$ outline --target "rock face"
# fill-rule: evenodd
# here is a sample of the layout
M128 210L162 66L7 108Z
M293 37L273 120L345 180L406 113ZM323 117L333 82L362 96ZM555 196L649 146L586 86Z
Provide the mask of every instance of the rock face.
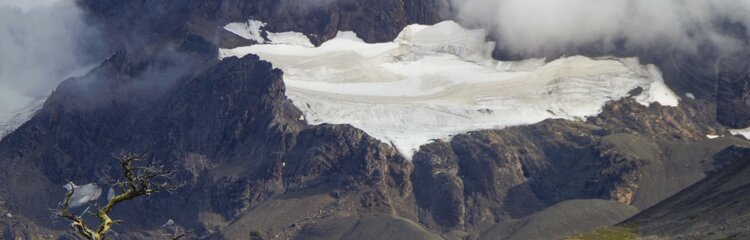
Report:
M727 59L722 62L720 66L720 72L718 80L717 113L718 120L730 127L735 128L745 128L750 127L750 60L750 54L746 55L736 56Z
M224 47L230 47L244 41L227 33L217 26L223 26L231 22L242 22L253 19L269 23L266 27L271 32L295 31L305 33L316 45L334 37L338 31L355 31L359 37L368 42L381 42L393 40L406 25L414 23L433 24L449 17L449 0L396 0L374 1L345 0L306 1L284 0L280 1L274 0L251 1L233 0L187 1L175 0L163 1L79 0L79 4L101 22L104 30L109 35L127 36L120 39L112 39L112 44L119 47L131 45L128 42L135 38L153 45L182 35L189 32L200 35L205 38Z
M668 85L682 96L686 96L688 92L699 99L708 99L716 102L717 120L724 125L734 128L743 128L750 127L750 114L747 109L750 109L749 92L748 88L750 81L748 70L750 66L748 59L750 55L750 47L746 44L728 52L712 47L707 46L695 53L676 53L672 52L666 53L658 51L654 53L643 53L652 49L634 53L630 55L644 56L645 61L652 62L659 66ZM738 30L728 26L726 31L736 31L729 36L738 36L738 42L748 43L747 30L743 28Z
M743 140L733 139L703 140L699 133L708 131L708 125L687 119L695 109L671 110L656 106L646 107L628 101L609 104L607 111L588 123L580 123L558 120L548 120L535 125L457 135L449 142L440 141L424 146L414 157L415 173L413 179L420 221L432 229L484 229L499 222L522 218L558 203L573 199L607 199L641 208L646 208L701 179L709 168L702 162L710 160L711 155L732 144L743 144Z

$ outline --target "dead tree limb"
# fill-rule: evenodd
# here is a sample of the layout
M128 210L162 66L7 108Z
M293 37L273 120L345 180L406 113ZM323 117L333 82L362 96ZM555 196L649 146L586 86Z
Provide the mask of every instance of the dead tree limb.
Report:
M111 183L112 187L116 187L120 189L121 193L109 199L106 205L100 208L97 205L96 212L92 214L99 220L99 226L94 230L88 226L82 217L72 214L69 209L70 202L75 190L72 182L68 183L71 187L59 209L53 213L58 216L72 222L71 226L78 234L86 239L93 240L98 240L105 239L113 226L123 222L119 220L113 220L109 215L116 206L126 201L132 200L142 196L162 191L174 191L178 186L173 183L174 171L166 170L163 165L159 165L149 164L145 166L139 166L144 159L144 154L122 153L114 156L120 163L124 179Z

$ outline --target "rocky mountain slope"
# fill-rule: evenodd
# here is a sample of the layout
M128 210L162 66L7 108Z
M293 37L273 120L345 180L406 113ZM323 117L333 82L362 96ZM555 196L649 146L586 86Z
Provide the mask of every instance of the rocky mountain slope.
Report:
M640 232L645 235L668 237L678 237L682 239L745 239L749 237L747 223L750 218L750 210L748 206L750 186L748 179L750 172L750 149L738 147L731 147L717 154L717 170L710 173L708 177L653 207L644 211L622 224L628 226L637 226Z
M206 237L218 239L344 239L357 238L406 239L549 239L587 231L622 221L699 181L695 192L712 191L704 182L729 183L711 172L719 165L735 166L713 156L729 146L750 146L746 139L732 136L724 124L737 129L746 123L741 111L724 121L728 102L735 110L743 104L747 79L739 67L729 75L693 75L703 81L718 84L717 78L732 84L714 99L714 90L679 82L689 64L672 68L660 64L669 85L682 93L704 91L697 99L684 98L676 108L655 103L645 107L629 97L607 103L599 115L581 120L547 120L530 125L466 133L422 146L410 162L393 147L350 125L309 125L285 94L284 73L255 55L217 59L218 48L253 44L222 30L229 23L256 19L268 22L267 28L276 32L293 31L305 32L316 45L335 36L339 30L353 30L366 42L391 41L408 23L434 23L450 16L447 1L394 0L384 1L338 1L334 4L304 8L286 1L81 1L81 5L107 34L113 55L86 76L70 79L61 84L32 119L0 141L0 229L5 238L71 237L66 224L50 220L48 208L54 207L65 193L61 186L67 178L77 183L97 182L117 171L110 154L119 151L148 151L150 158L180 170L177 179L187 185L173 194L159 194L128 203L112 214L126 222L117 229L122 239L155 238L160 226L169 219ZM646 219L659 211L661 204L634 219ZM669 221L664 231L680 231ZM692 195L683 191L670 200ZM643 229L659 233L661 227ZM742 170L742 166L721 168ZM710 140L707 135L724 136Z
M189 49L137 63L130 62L127 53L119 52L85 78L69 80L58 89L34 118L0 143L6 168L3 191L11 213L26 215L44 228L65 229L48 221L46 207L56 204L56 198L37 198L40 191L62 196L60 185L66 177L77 182L91 182L112 173L109 153L122 149L149 150L153 157L185 170L179 177L191 184L173 195L158 195L148 200L138 202L118 213L131 228L148 230L171 218L182 225L229 238L241 238L253 234L304 238L352 227L337 221L372 221L447 237L478 236L487 229L502 229L504 224L522 219L558 203L574 199L606 199L644 209L704 176L710 156L727 146L747 143L737 138L705 139L706 132L726 133L725 129L700 116L711 105L687 104L680 108L645 107L631 100L609 104L605 113L584 123L561 120L549 120L536 125L458 135L449 142L438 142L424 146L409 163L392 147L346 125L309 126L298 117L302 114L285 98L281 71L251 55L241 59L229 58L217 63L197 61L193 72L184 73L156 94L144 89L150 70L171 69L171 54L201 54ZM83 87L94 89L105 96L92 96ZM89 81L107 75L106 81ZM375 230L365 227L362 234Z

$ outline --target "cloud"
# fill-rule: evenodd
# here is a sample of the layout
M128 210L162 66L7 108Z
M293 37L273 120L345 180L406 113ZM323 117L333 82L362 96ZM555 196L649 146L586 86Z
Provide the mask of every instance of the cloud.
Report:
M736 44L737 39L728 38L717 26L724 21L746 25L750 24L750 0L565 0L453 0L454 5L457 10L457 17L462 23L489 29L495 33L500 47L518 54L537 54L584 46L596 43L609 47L622 46L629 48L640 48L664 45L686 50L694 50L698 45L707 41L721 47L730 48Z
M32 9L37 7L50 6L57 2L62 1L60 0L0 0L0 7L12 7L21 9L23 11L28 11Z
M96 30L85 23L83 13L75 4L74 0L0 0L0 93L4 96L0 102L0 117L25 107L37 98L44 98L65 78L84 73L94 65L101 60L102 47Z

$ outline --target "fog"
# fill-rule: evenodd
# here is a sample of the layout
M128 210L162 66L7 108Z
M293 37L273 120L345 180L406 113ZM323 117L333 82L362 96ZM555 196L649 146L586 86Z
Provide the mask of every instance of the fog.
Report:
M73 0L0 0L0 123L38 99L46 97L65 78L83 74L101 60L98 53L102 49L97 37L97 32L85 23L82 11L75 5Z
M23 11L27 11L34 8L38 7L49 6L60 0L0 0L0 6L11 7L19 8Z
M726 50L737 47L737 39L729 38L722 34L717 26L724 21L747 25L750 21L750 0L453 0L458 20L465 24L487 28L495 33L500 47L517 54L538 54L589 45L595 43L610 47L619 46L629 48L656 46L668 46L684 51L693 51L702 43L708 42Z

